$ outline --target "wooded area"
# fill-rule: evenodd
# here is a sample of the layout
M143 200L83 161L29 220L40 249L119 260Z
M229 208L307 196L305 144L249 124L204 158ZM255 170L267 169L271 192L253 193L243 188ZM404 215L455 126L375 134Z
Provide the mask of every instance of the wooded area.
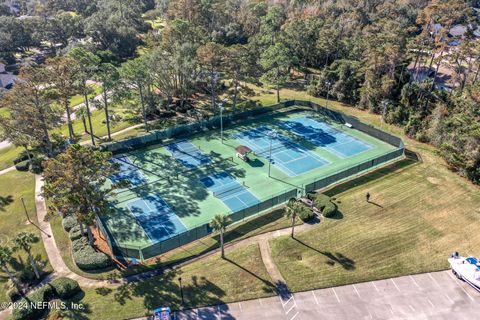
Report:
M3 135L16 145L29 149L40 148L50 157L63 140L51 137L51 131L70 119L69 99L78 92L85 97L86 117L90 121L90 113L87 81L94 80L101 84L104 94L103 104L110 136L109 105L121 102L126 108L135 108L145 125L150 120L179 112L198 117L199 97L207 96L211 114L218 112L218 103L225 103L234 112L248 88L247 82L276 89L279 101L281 88L296 86L315 96L323 96L382 115L384 122L403 126L407 135L420 141L433 144L452 169L476 183L480 183L480 35L478 11L479 1L451 0L413 0L387 1L373 0L335 1L187 0L20 0L16 1L2 0L0 7L0 59L7 65L14 64L38 47L48 51L46 62L21 67L18 81L10 91L3 91L0 105L10 112L0 118ZM88 130L94 143L94 131L90 122ZM453 28L465 28L463 33L453 32ZM75 134L70 125L69 136L73 139ZM449 75L449 81L444 81L444 72Z

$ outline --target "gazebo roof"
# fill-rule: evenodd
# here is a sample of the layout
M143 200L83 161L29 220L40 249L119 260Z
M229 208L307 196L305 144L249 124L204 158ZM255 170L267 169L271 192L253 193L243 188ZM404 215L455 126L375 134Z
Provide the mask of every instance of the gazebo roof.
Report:
M239 154L244 155L248 153L252 152L252 150L246 146L241 145L237 147L236 146L236 150Z

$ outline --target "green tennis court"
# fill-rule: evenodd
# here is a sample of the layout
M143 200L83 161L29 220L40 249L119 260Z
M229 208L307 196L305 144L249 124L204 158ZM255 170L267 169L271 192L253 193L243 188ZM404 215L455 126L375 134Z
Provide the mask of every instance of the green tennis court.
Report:
M267 202L280 194L302 194L306 188L320 178L329 176L390 153L398 148L372 136L315 112L299 109L286 112L274 112L247 122L228 126L224 131L222 143L219 130L210 130L177 140L132 151L114 156L122 168L122 173L110 178L112 182L127 180L131 182L129 189L119 190L109 201L115 213L101 219L117 247L139 249L160 245L159 243L187 234L194 239L188 232L204 226L204 232L210 232L207 225L216 214L231 214L235 221L244 216L260 211L285 200ZM237 157L236 150L238 146L246 146L253 151L247 162ZM168 250L162 247L157 254Z

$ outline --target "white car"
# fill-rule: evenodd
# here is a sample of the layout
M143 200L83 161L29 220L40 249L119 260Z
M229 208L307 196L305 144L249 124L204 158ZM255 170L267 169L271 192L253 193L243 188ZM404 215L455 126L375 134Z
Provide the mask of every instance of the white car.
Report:
M458 278L470 284L475 289L480 292L480 264L477 258L469 256L470 257L463 257L458 254L458 252L453 252L448 260L450 264L453 274Z

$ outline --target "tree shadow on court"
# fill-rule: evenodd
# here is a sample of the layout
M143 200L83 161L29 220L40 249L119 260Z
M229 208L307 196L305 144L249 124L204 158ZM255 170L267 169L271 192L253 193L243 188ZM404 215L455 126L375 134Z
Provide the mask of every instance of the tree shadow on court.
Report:
M5 211L5 208L9 205L14 202L13 196L11 195L7 195L9 196L0 196L0 211Z
M266 166L264 165L266 164L257 158L253 159L249 159L251 160L247 162L249 166L253 167L254 168L260 168Z
M322 251L315 248L305 243L297 238L294 238L295 241L304 246L324 256L328 259L326 263L332 266L336 263L340 264L345 270L354 270L356 269L355 265L355 261L349 258L338 252L334 253L327 251Z

